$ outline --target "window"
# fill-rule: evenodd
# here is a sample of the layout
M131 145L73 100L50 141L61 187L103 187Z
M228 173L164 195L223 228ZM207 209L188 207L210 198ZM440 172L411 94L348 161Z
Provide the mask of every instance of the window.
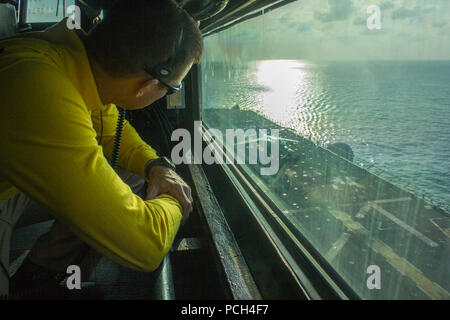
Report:
M291 3L258 17L240 23L205 38L205 51L201 65L202 93L202 121L210 128L218 129L232 154L238 154L239 145L245 144L244 159L237 157L235 161L276 205L282 219L289 221L336 273L363 299L450 299L449 261L450 157L450 40L450 25L445 18L450 12L450 3L445 0L430 1L328 1L305 0ZM275 174L263 174L261 169L270 167L267 161L250 162L251 150L266 150L267 155L278 153ZM243 140L226 141L226 129L241 130L248 135Z
M57 22L68 16L67 8L76 2L73 0L64 1L62 0L28 0L27 10L25 19L27 23Z

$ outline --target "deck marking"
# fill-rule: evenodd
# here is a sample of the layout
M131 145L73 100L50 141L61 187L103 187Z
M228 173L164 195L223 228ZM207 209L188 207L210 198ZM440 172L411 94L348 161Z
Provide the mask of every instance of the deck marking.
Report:
M333 244L329 251L325 254L325 258L330 262L332 262L348 241L351 235L350 233L345 232L341 234L341 235Z
M355 217L358 218L362 219L366 217L365 216L372 207L373 204L390 203L402 201L410 201L413 199L408 197L402 197L404 198L387 199L383 199L371 201L368 201L366 205L362 207Z
M404 275L408 277L414 281L420 289L426 293L429 297L436 299L450 299L449 293L438 284L432 281L422 274L423 273L408 261L403 258L399 256L388 246L384 243L376 239L371 247L378 253L386 257L388 262L396 269Z
M381 207L376 204L372 204L372 207L385 216L418 238L427 244L432 247L438 247L439 245L435 242L418 231L403 221L399 219Z
M399 256L387 245L378 239L374 239L373 241L367 243L373 250L386 258L387 262L393 266L397 270L409 278L415 283L429 296L434 299L450 299L450 294L438 284L429 279L418 269L407 260ZM363 226L359 223L354 221L350 215L343 211L332 209L328 211L338 219L341 220L345 226L353 232L359 233L361 232L366 236L371 233Z
M389 203L403 201L410 201L413 199L409 197L402 197L404 198L387 199L383 199L371 201L369 202L379 204L382 203Z
M369 210L373 208L372 207L370 204L366 204L368 205L363 206L356 215L355 218L362 219L364 219Z
M444 229L435 222L435 220L447 219L449 219L445 217L443 218L434 218L430 219L430 222L434 224L442 233L447 236L448 239L450 236L450 228Z

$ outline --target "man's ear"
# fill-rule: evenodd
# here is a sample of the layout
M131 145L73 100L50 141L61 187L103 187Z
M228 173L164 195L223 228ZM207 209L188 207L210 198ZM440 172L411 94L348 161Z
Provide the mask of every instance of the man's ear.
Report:
M141 97L145 94L149 92L154 91L157 87L159 83L158 79L154 78L152 79L143 81L139 87L136 93L136 97Z

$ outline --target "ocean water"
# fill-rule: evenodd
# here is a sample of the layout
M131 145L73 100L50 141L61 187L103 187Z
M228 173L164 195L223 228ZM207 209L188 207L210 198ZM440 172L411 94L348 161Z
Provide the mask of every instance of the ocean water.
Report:
M450 61L423 61L315 62L296 60L261 60L242 64L229 64L217 62L207 62L202 65L203 108L230 108L237 105L242 109L252 109L279 124L292 129L322 146L337 142L343 142L350 145L355 155L354 162L392 183L412 192L449 212L450 208Z

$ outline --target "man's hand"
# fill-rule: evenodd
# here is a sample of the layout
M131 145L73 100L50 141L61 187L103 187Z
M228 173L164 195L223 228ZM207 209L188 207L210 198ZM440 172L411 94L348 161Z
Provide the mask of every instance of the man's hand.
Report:
M151 200L161 194L167 194L172 196L179 201L183 209L183 219L181 224L185 223L193 209L193 201L191 193L191 189L176 172L168 168L161 166L154 166L149 172L147 181L148 185L147 194L144 200Z

